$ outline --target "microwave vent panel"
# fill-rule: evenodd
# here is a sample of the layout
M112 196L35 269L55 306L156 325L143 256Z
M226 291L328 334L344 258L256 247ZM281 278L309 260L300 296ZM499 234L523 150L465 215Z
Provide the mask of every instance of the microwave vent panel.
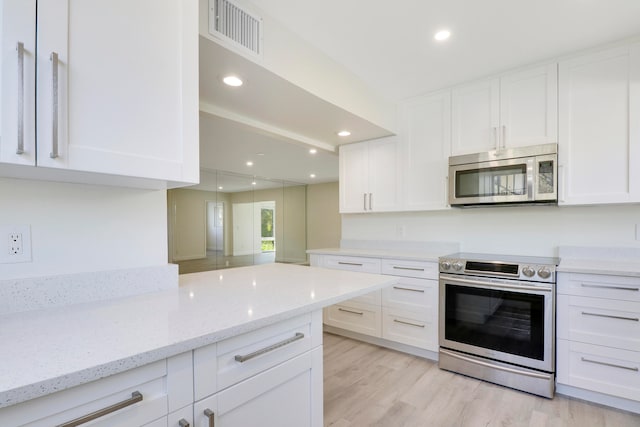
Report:
M227 0L209 0L209 33L230 43L237 47L240 46L258 57L262 54L262 19L244 10L237 5Z

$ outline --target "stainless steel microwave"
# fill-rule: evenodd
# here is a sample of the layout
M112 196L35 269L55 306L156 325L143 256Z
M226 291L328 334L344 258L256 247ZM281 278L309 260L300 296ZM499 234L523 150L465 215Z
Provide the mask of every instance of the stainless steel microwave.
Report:
M449 157L449 205L454 206L475 206L497 204L557 204L557 143L506 149Z

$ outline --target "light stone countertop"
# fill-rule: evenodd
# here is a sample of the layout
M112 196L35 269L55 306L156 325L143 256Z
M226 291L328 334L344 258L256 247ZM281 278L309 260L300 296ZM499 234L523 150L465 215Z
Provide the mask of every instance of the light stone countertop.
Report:
M635 277L640 277L640 248L616 247L587 247L567 246L565 247L559 247L559 254L561 261L557 269L558 272L591 274L612 275Z
M91 302L19 313L0 315L0 408L75 386L137 367L228 338L388 286L394 282L394 277L283 264L268 264L256 266L180 275L180 288L172 289L105 301Z
M438 262L438 257L450 254L439 251L405 251L394 249L385 250L381 249L342 248L327 248L325 249L319 249L307 250L308 254L328 255L349 256L355 256L373 258L406 260L417 261Z

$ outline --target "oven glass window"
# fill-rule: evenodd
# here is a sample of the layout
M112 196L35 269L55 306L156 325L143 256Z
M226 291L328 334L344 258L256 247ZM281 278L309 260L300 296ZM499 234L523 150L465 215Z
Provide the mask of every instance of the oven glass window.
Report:
M508 166L457 171L455 175L455 198L501 196L526 195L527 175L526 164L517 164Z
M445 338L449 340L520 356L541 360L544 356L544 296L540 295L474 288L447 284L445 299Z

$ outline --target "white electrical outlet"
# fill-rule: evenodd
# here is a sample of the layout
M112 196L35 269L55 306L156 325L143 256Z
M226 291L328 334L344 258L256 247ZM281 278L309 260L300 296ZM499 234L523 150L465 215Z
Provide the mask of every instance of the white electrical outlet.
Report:
M0 225L0 263L14 263L31 262L31 248L30 225Z

